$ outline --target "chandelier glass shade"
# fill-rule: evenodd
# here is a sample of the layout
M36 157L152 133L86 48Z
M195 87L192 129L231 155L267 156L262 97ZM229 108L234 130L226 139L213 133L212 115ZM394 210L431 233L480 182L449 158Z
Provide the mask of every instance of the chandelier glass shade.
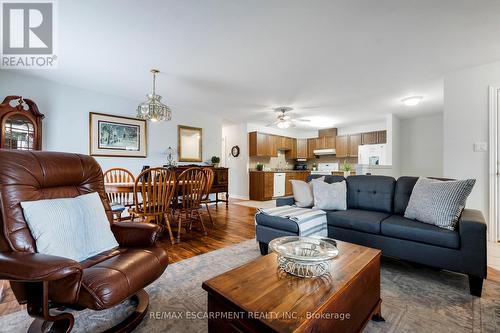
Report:
M152 69L151 72L153 75L152 93L147 95L147 100L139 105L137 108L137 118L146 120L150 120L154 122L159 121L170 121L172 117L172 112L170 108L166 105L161 102L161 96L157 95L155 91L156 85L156 76L160 71L156 69Z

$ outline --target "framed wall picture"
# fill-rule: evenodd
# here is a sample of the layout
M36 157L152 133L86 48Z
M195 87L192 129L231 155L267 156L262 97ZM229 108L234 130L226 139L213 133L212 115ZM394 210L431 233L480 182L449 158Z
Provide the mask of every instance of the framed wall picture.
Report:
M132 157L147 157L147 121L139 119L91 112L89 115L89 131L90 155L95 156Z
M179 162L202 162L202 128L191 127L187 126L178 125L178 148Z

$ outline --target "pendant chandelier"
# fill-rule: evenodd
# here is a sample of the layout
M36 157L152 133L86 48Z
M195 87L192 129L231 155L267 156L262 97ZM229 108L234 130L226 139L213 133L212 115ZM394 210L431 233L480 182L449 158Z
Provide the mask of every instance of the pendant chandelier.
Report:
M147 101L144 102L137 107L137 118L146 120L150 120L154 122L159 121L170 121L172 117L172 112L170 108L166 105L161 102L161 96L155 94L155 90L156 86L156 76L160 71L156 69L152 69L151 72L153 75L152 94L147 94Z

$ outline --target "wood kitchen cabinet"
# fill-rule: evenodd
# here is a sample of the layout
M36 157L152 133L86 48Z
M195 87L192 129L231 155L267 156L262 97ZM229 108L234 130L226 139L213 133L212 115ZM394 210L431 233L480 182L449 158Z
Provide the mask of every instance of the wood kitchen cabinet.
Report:
M296 139L296 158L301 158L305 159L308 158L308 154L307 139Z
M362 133L362 142L360 142L364 145L371 144L377 144L378 142L378 131L374 131L370 132Z
M270 157L276 157L279 149L287 152L294 148L294 139L290 137L287 137L263 133L257 132L249 132L249 156Z
M378 131L377 134L377 142L378 144L382 144L387 143L387 131L385 130L381 131Z
M312 159L314 159L315 158L314 151L316 148L316 139L314 138L311 138L307 139L307 158Z
M326 149L326 141L325 137L320 137L315 139L315 149Z
M274 190L274 172L250 171L249 176L249 196L250 200L256 200L261 201L266 200L270 200L273 198Z
M325 141L325 149L335 149L336 147L336 136L326 136L324 137Z
M290 149L286 150L285 154L285 158L288 159L297 159L297 140L294 138L290 138L291 140L291 144Z
M272 140L268 134L257 132L249 132L249 156L261 156L265 157L267 156L271 156Z
M348 156L351 157L358 157L358 148L360 144L361 146L361 141L362 135L360 134L354 134L349 136L348 145Z
M358 157L358 147L361 143L362 134L354 134L352 135L347 135L337 136L336 140L336 157L341 158L354 157Z
M387 142L387 133L384 129L383 131L374 131L360 134L362 135L361 144L365 145L366 144L382 144Z
M347 135L343 135L341 136L337 136L336 139L336 156L337 158L341 158L348 157L349 147L349 136Z

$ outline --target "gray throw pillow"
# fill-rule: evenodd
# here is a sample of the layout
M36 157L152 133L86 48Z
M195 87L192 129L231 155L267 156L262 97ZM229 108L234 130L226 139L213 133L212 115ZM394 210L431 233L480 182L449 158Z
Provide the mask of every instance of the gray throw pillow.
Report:
M324 182L325 176L314 179L312 179L311 182L307 183L303 181L299 180L290 180L292 187L292 192L294 197L295 205L298 207L312 207L314 203L312 188L313 182Z
M346 181L342 181L329 184L325 182L314 182L312 185L313 188L314 206L315 209L327 210L347 210L347 192Z
M464 207L467 199L475 183L475 179L471 179L454 181L446 181L424 178L419 178L414 187L405 212L404 217L417 220L424 223L432 224L445 229L454 230Z

